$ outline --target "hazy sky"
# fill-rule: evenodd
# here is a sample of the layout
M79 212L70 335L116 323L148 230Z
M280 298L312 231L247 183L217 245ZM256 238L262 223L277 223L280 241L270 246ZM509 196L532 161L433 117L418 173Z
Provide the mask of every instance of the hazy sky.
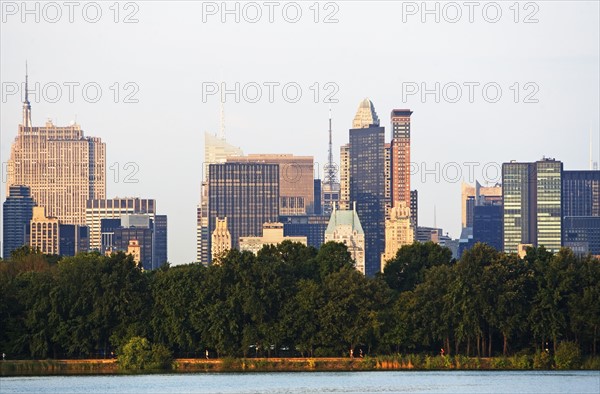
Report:
M592 130L595 162L599 159L599 2L583 1L487 2L426 3L431 15L424 12L422 2L381 1L291 2L226 2L231 14L224 13L222 2L162 1L111 2L27 3L28 14L19 2L2 1L0 76L2 82L1 123L1 162L6 162L21 119L21 97L10 90L23 81L25 60L29 62L30 90L40 86L32 100L33 123L40 126L49 117L62 126L76 119L88 136L102 137L107 149L107 197L137 196L156 199L158 211L169 218L169 261L177 265L195 260L196 206L199 202L205 131L216 132L220 129L219 94L202 96L222 80L231 91L239 83L239 103L231 93L225 97L226 139L249 153L289 153L314 156L321 165L327 156L327 94L334 93L333 116L335 158L339 161L339 145L348 141L348 130L361 99L371 98L389 138L389 112L394 108L412 108L412 160L416 164L411 187L419 190L419 225L433 225L435 205L438 226L458 238L460 227L460 181L468 180L470 167L483 184L485 163L489 179L499 179L499 164L508 160L534 161L544 156L563 160L566 169L589 168L589 137ZM123 168L132 161L140 171L130 174L135 167ZM439 103L434 95L439 82ZM102 96L96 99L96 89L101 88ZM432 91L422 98L422 88ZM303 94L295 100L298 86ZM257 85L263 94L257 99Z

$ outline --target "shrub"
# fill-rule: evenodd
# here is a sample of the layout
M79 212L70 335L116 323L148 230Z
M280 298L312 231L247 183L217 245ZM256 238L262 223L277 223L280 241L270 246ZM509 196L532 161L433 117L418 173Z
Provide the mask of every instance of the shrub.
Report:
M535 355L534 356L533 365L534 369L551 369L552 363L552 358L548 352L537 350Z
M581 356L579 346L575 342L565 341L558 344L556 352L554 356L554 361L557 369L576 369L580 368L581 362Z
M518 355L518 354L509 358L510 363L513 369L526 370L532 369L533 363L532 357L526 354Z
M507 358L503 357L497 357L492 360L492 366L491 364L492 369L494 369L505 370L509 368L509 361Z
M141 337L133 337L123 346L118 357L118 361L120 368L127 370L139 370L168 369L171 367L172 359L172 355L168 348L161 344L153 345L145 338Z

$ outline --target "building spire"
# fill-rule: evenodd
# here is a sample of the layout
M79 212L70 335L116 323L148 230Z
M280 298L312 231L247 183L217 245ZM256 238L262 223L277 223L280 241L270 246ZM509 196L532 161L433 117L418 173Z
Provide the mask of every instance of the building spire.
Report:
M23 126L26 127L31 127L31 105L28 98L28 65L26 60L26 64L25 87L24 91L25 95L25 99L23 103Z
M337 173L333 159L332 134L332 117L331 104L329 107L329 125L328 132L329 136L328 149L328 159L327 164L325 170L325 183L330 185L330 190L332 190L335 183L337 183L336 178L336 173Z

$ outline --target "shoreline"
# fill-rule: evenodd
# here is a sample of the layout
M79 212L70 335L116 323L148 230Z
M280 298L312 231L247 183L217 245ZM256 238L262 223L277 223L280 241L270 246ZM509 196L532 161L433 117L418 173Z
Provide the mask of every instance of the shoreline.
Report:
M12 360L0 361L0 377L63 375L109 375L151 373L251 372L340 372L363 371L448 371L471 370L489 371L498 370L557 370L553 368L534 368L533 363L517 363L515 356L507 358L501 357L488 358L427 356L418 355L416 356L388 356L357 358L246 358L198 359L186 358L174 359L171 370L124 371L120 369L116 359L47 360ZM588 366L584 363L582 370L598 370L594 363Z

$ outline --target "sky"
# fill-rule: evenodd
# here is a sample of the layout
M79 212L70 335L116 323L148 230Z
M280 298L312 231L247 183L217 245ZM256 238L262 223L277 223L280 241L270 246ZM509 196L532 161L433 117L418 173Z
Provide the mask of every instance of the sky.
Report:
M413 110L411 132L412 189L419 190L419 226L438 226L457 239L461 226L460 182L491 183L500 180L500 164L511 160L534 161L546 156L564 161L565 169L589 169L591 140L593 161L599 161L600 10L598 1L468 2L348 1L322 2L211 2L189 1L81 2L37 2L1 1L0 74L2 97L0 107L1 157L3 173L0 199L5 200L5 164L21 121L22 83L28 61L33 123L40 126L48 119L61 126L77 120L87 136L100 137L107 147L107 198L131 196L156 199L158 212L169 216L168 256L171 264L191 263L196 257L196 207L200 200L205 132L218 133L221 127L221 91L226 90L223 106L227 141L249 153L287 153L313 156L321 172L327 156L328 107L332 107L334 156L339 161L339 146L348 142L348 132L360 101L370 98L390 140L390 110L400 107Z

